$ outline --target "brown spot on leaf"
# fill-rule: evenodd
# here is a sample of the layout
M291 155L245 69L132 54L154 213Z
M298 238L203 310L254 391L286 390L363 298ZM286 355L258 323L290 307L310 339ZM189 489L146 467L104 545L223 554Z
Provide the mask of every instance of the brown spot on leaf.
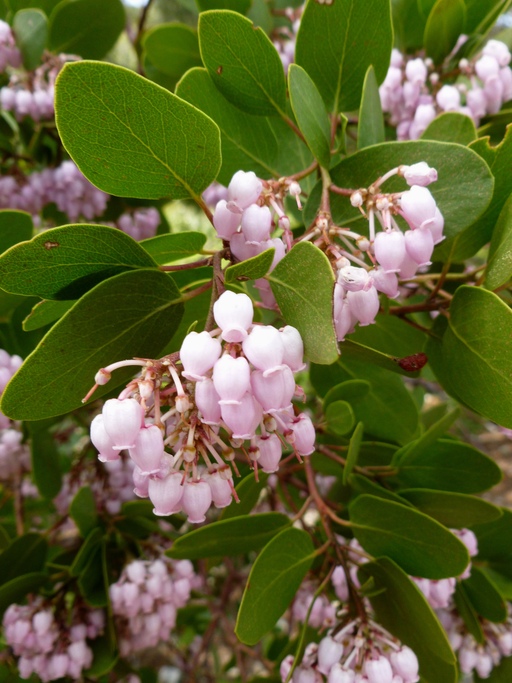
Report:
M418 353L399 359L393 359L397 362L401 369L405 370L407 372L413 372L417 371L421 369L425 366L428 361L428 356L424 353Z
M57 242L49 241L47 241L44 243L44 247L47 251L48 250L59 247L61 245Z
M217 68L216 73L219 75L221 75L223 71L223 67L221 65Z

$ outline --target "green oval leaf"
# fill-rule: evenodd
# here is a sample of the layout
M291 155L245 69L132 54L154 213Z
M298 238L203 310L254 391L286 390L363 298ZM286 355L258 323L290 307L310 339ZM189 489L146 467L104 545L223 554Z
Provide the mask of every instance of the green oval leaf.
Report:
M56 123L65 148L87 178L94 184L110 194L148 199L197 197L215 178L220 167L220 139L218 127L209 117L163 88L124 68L105 63L83 61L66 65L59 75L56 85Z
M465 494L425 489L400 490L400 496L406 499L421 511L448 527L453 528L464 528L498 519L502 514L500 508L482 499Z
M424 596L416 585L401 568L388 558L382 558L374 562L368 563L361 566L359 573L363 580L373 579L376 591L369 599L375 611L378 622L414 651L419 661L422 678L430 683L456 683L458 679L458 670L456 658L450 646L447 635Z
M94 529L98 522L98 515L96 505L96 500L92 490L89 486L83 486L78 491L71 502L69 510L69 514L75 522L79 530L82 537L86 538Z
M16 245L0 257L0 288L12 293L38 296L42 298L64 300L77 298L102 281L127 270L156 267L155 262L138 243L119 229L95 225L76 224L51 229L39 234L30 241Z
M323 101L314 83L306 71L296 64L291 64L288 71L288 81L291 106L299 127L312 153L322 166L329 168L331 155L330 150L330 124Z
M175 84L188 69L202 65L201 60L197 32L192 28L184 24L177 23L159 24L144 34L142 42L144 55L156 69L165 74Z
M468 444L461 443L453 440L439 439L426 450L403 458L399 464L396 480L402 488L425 488L444 491L451 491L470 494L481 492L490 488L500 481L502 475L500 469L493 460Z
M462 583L470 601L478 614L484 618L492 622L504 622L508 614L507 606L503 597L490 578L483 573L478 567L472 566L470 577L464 580Z
M343 484L347 484L349 478L355 466L356 466L360 450L364 432L364 424L359 421L350 439L348 451L345 466L343 472Z
M165 553L174 559L196 559L210 557L241 555L253 550L259 550L272 538L284 528L290 525L290 519L283 514L274 512L251 515L242 515L212 523L205 527L195 529L177 539L170 550Z
M310 2L306 5L297 37L295 61L306 70L315 83L325 102L328 109L333 112L350 111L358 108L365 75L370 64L374 64L378 81L383 82L388 69L393 39L390 5L389 0L337 0L331 3Z
M0 210L0 253L2 253L19 242L30 240L32 238L34 229L31 215L23 211L9 210Z
M485 636L483 632L481 623L462 583L461 582L457 582L453 599L456 608L460 616L463 620L466 628L479 644L483 645L485 642Z
M325 413L327 425L327 430L332 433L338 435L345 435L353 429L355 424L355 417L351 406L348 402L341 400L336 400L329 404Z
M304 342L306 356L315 363L328 364L332 363L339 357L332 317L332 300L334 285L334 276L332 268L326 256L316 247L308 242L300 242L280 261L274 270L268 277L274 295L287 323L298 329Z
M252 280L264 277L270 270L273 260L275 252L275 248L270 248L254 257L228 267L225 272L225 282L228 284L241 280Z
M14 419L38 420L68 412L81 406L82 400L92 385L98 369L116 360L133 357L155 357L177 329L183 313L179 292L172 279L167 274L157 271L142 270L120 274L103 282L90 291L52 327L35 350L25 361L2 395L2 411ZM120 382L134 374L129 368L127 373L120 372L114 377ZM107 384L95 393L96 398L111 389Z
M378 84L373 65L370 65L366 73L363 85L362 96L359 114L359 119L357 145L359 150L385 141L385 134L384 121L381 104Z
M507 282L512 276L512 193L505 203L499 217L492 235L486 272L485 287L490 290L496 289Z
M77 54L87 59L100 59L113 47L118 37L124 28L126 19L123 5L120 0L65 0L59 2L50 16L49 33L49 48L57 53Z
M53 435L46 429L37 429L37 423L30 423L29 427L31 434L31 442L30 440L32 472L34 481L38 489L39 493L43 498L52 499L58 494L61 489L62 483L62 475L60 465L60 457L57 448L57 442Z
M242 642L248 645L255 645L274 625L284 612L301 584L314 559L314 547L310 537L304 530L290 528L283 531L270 541L261 552L252 567L244 592L237 618L235 633Z
M354 534L365 550L375 556L386 555L398 564L407 574L433 579L446 578L461 575L469 564L469 555L466 547L453 533L426 515L406 506L369 495L363 495L356 498L349 506L350 518Z
M286 111L286 88L283 67L279 56L271 41L261 28L255 27L252 22L238 13L226 10L214 10L201 13L198 26L201 57L216 87L232 104L249 113L264 116L282 114Z
M469 116L455 112L444 112L433 120L421 136L421 139L428 140L434 140L442 142L457 143L465 146L477 139L477 134L474 122Z
M437 0L428 17L424 35L424 44L427 55L431 57L435 64L440 64L443 60L450 52L455 45L459 37L464 30L466 11L464 0Z
M61 318L77 301L71 300L58 301L50 300L42 300L34 306L29 314L23 321L22 326L24 331L33 331L52 323Z
M165 234L142 240L139 244L154 260L157 264L162 265L167 264L199 254L202 250L206 242L206 234L192 231L187 231L182 233Z
M346 400L350 401L365 397L371 391L371 385L369 381L355 379L343 382L329 389L325 395L323 402L323 409L326 410L332 401Z
M10 544L0 555L0 585L5 585L20 575L40 571L44 568L48 547L46 540L40 535L36 533L28 533L13 540Z
M46 44L48 33L48 21L46 15L41 10L35 9L24 9L16 13L13 20L13 29L16 39L16 43L20 50L23 58L23 65L28 70L34 70L39 64Z
M443 358L450 381L456 385L458 397L475 411L505 427L512 428L512 404L510 400L512 389L512 311L497 295L482 288L463 286L458 288L451 303L449 325L442 339Z
M91 531L82 544L73 561L69 569L71 576L79 576L85 568L89 561L92 554L96 552L98 547L101 545L103 536L103 530L98 527L94 527Z

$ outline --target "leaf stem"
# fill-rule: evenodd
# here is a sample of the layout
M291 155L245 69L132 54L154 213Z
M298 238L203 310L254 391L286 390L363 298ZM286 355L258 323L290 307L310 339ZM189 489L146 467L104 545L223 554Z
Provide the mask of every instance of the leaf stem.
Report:
M159 266L159 271L169 272L180 271L185 270L192 269L203 266L208 266L212 264L212 258L208 257L194 262L184 264L163 266Z

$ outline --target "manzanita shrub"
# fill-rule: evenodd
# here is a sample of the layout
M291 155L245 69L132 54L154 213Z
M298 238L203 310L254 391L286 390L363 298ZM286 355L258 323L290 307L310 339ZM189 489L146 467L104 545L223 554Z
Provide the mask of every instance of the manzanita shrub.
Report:
M155 682L160 671L168 681L229 683L455 683L460 680L510 682L512 667L512 511L494 505L491 490L503 476L497 463L467 439L483 428L512 434L512 37L498 22L511 0L307 0L199 0L186 3L190 24L156 22L162 1L127 13L120 0L1 0L0 5L0 392L0 610L2 617L0 679ZM171 203L178 202L191 229L176 230Z

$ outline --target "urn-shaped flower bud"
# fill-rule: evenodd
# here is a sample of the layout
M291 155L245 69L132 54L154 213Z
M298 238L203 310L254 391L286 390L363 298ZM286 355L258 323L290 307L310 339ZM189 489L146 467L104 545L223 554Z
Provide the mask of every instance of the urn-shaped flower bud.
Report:
M401 213L412 229L420 228L425 222L434 218L437 206L435 201L431 193L426 187L416 186L412 186L410 190L403 192L400 199Z
M220 341L216 338L212 337L206 330L199 333L193 331L186 335L182 343L180 350L180 357L184 370L183 375L188 379L196 381L204 379L207 372L212 369L214 365L221 355L222 349Z
M390 658L392 666L395 672L402 677L405 683L416 683L419 679L418 671L419 667L418 660L414 652L408 646L402 646L399 651L391 653Z
M391 298L395 298L399 293L397 275L393 272L387 272L381 267L379 267L369 272L376 289Z
M484 85L484 94L486 101L486 108L488 113L495 114L499 112L503 101L503 90L504 88L503 83L499 75L488 77Z
M226 403L221 405L222 420L233 433L233 438L249 439L253 437L256 429L261 421L263 413L261 405L256 400L250 392L247 392L238 404Z
M102 414L98 414L91 422L90 431L90 437L93 444L98 451L98 457L100 461L105 462L117 460L120 458L119 450L115 448L115 442L109 435L106 430L104 424L104 419Z
M229 210L226 200L222 199L217 203L213 219L213 223L218 235L221 239L229 241L237 231L241 221L241 214Z
M328 676L327 683L354 683L356 674L354 670L350 669L344 669L340 663L335 663L331 669Z
M222 337L225 341L232 342L241 342L247 337L247 331L252 324L254 311L251 299L247 295L242 293L236 294L230 291L225 291L214 304L213 309L215 321L222 331Z
M292 371L287 365L283 365L280 370L266 376L264 372L256 370L251 373L251 385L253 393L265 412L277 411L286 408L291 405L291 400L294 394L296 386Z
M231 503L232 495L232 479L230 475L227 479L218 471L215 471L207 475L206 481L210 487L213 505L218 508L223 508L227 506Z
M444 225L444 219L441 213L437 207L434 216L431 220L425 222L423 226L424 229L427 229L431 232L434 244L435 245L443 241L444 237L443 233Z
M263 243L247 242L244 234L240 233L235 233L230 242L230 250L232 255L239 261L243 261L258 255L260 253L265 250L262 246Z
M437 181L438 175L436 169L429 167L426 162L418 162L418 163L408 166L403 167L403 176L409 186L417 185L420 186L426 186L433 182Z
M471 111L473 117L479 119L486 115L486 102L485 95L483 89L479 88L473 88L467 92L466 99L467 105Z
M251 204L244 212L242 216L241 225L242 232L247 242L257 244L265 240L270 239L270 234L272 222L272 216L269 208L266 205L261 207L256 204Z
M434 248L434 242L432 234L427 228L421 228L419 229L406 231L405 238L406 250L408 254L419 266L431 264L430 258Z
M495 58L501 67L505 67L510 63L511 59L511 54L507 45L501 41L492 39L487 42L482 51L484 55L488 55Z
M439 91L436 96L436 100L439 107L445 111L456 111L460 106L460 91L454 86L448 85L444 85Z
M352 313L345 294L344 288L336 282L334 290L334 296L333 313L335 329L338 341L343 341L347 333L352 333L357 322L356 318Z
M250 388L250 369L249 364L244 357L235 358L225 353L216 363L213 370L213 383L216 391L220 398L219 405L228 404L238 404L243 396Z
M373 323L378 312L380 304L377 289L372 285L369 289L356 292L347 292L347 300L351 313L358 321L361 326L365 326Z
M281 335L277 329L271 326L262 326L258 325L253 327L250 333L243 343L243 350L246 357L255 367L263 372L265 376L277 371L281 368L284 354L284 347Z
M301 336L297 329L289 325L288 325L280 330L281 337L284 349L283 359L283 363L289 366L294 373L305 368L303 360L304 348Z
M166 516L172 514L177 510L182 498L183 490L182 482L183 474L176 472L172 472L162 478L157 476L149 478L148 489L148 495L154 506L154 514L161 516Z
M279 438L276 434L272 434L265 437L256 437L255 442L255 446L258 448L260 455L258 462L259 467L266 473L272 473L278 470L282 454L282 446Z
M399 230L395 230L388 232L378 232L375 238L374 245L375 258L386 272L398 272L401 263L405 254L405 241L403 233Z
M336 641L330 636L327 636L321 640L318 647L317 658L318 665L317 666L318 670L325 675L328 675L333 665L339 661L344 652L344 645Z
M365 672L368 679L369 683L392 683L393 679L393 671L389 660L383 656L379 656L378 658L365 660Z
M364 268L351 266L347 265L339 268L337 275L337 282L347 291L359 291L368 286L370 282L368 273Z
M213 425L220 424L221 414L219 402L220 398L211 379L205 379L200 382L197 382L195 386L195 403L201 414L201 419L203 423Z
M120 450L133 447L137 436L143 423L144 414L141 406L134 398L121 399L110 399L105 402L102 412L103 418L103 423L106 431L114 444L114 448Z
M289 427L293 433L293 444L295 449L300 455L305 456L310 455L314 450L315 440L316 436L314 427L312 422L308 415L302 413L290 423Z
M148 497L149 475L143 474L137 466L134 468L133 475L134 493L139 497L146 498Z
M147 475L157 473L160 469L161 460L164 453L164 445L162 433L159 427L155 425L150 425L141 429L138 434L133 447L129 449L130 456L142 473Z
M425 83L427 76L428 71L424 61L420 58L416 58L407 62L405 73L407 79L412 82L421 83L419 84Z
M241 209L245 209L256 202L260 195L262 190L262 184L253 171L245 172L240 170L234 174L228 186L228 200L233 203Z
M205 514L212 502L212 492L207 482L203 480L185 482L183 489L183 495L181 501L183 511L188 517L188 521L195 523L200 523L205 521Z
M480 79L484 82L491 77L498 75L500 69L500 65L496 59L492 56L488 54L484 54L475 64L475 69L476 73Z

